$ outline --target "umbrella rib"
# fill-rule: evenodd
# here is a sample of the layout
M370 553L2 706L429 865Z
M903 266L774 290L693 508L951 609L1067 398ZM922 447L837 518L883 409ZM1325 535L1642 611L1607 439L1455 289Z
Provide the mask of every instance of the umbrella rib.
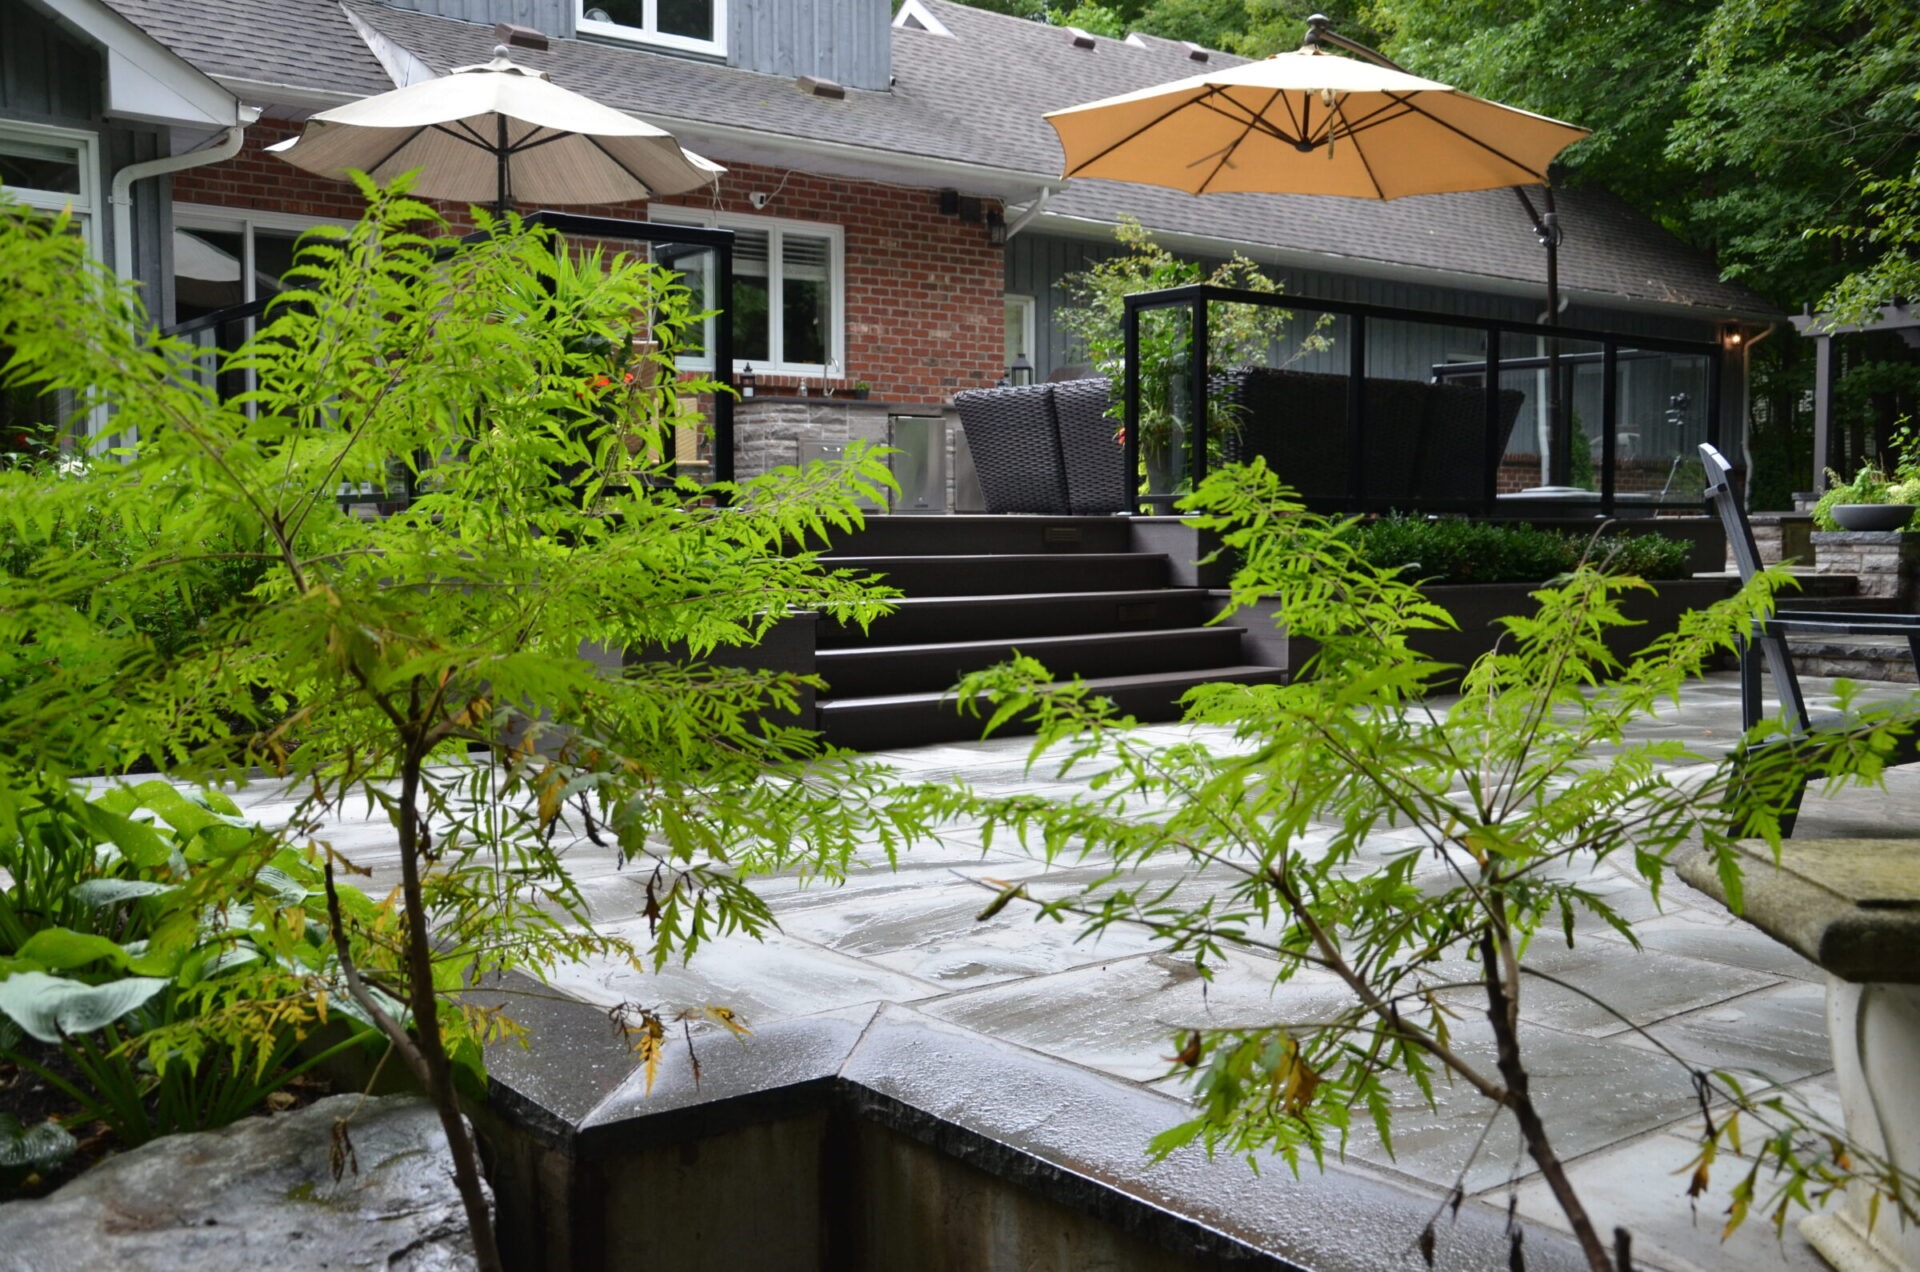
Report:
M1292 144L1301 139L1289 134L1268 118L1264 111L1258 114L1248 112L1235 101L1236 110L1225 110L1211 102L1195 102L1196 106L1208 110L1236 123L1247 125L1249 131L1258 131L1265 135ZM1276 90L1276 95L1283 105L1287 105L1283 94Z
M1346 125L1342 135L1350 137L1355 134L1406 116L1410 109L1402 102L1394 100L1362 116L1356 122L1342 111L1341 118Z
M1207 98L1184 100L1169 106L1163 113L1144 123L1127 135L1118 139L1063 174L1069 177L1077 175L1122 147L1132 142L1147 132L1172 118L1175 114L1198 101L1203 104L1221 90L1209 85Z
M653 185L607 149L597 137L587 134L577 134L599 151L611 162L640 185L648 193L640 197L652 198Z
M584 135L560 131L549 131L546 135L534 140L522 139L509 145L509 153L515 155L523 153L534 148L572 137ZM526 137L533 137L534 133L529 133Z
M1533 177L1544 184L1548 179L1545 173L1538 172L1499 149L1468 133L1457 126L1431 113L1405 97L1394 94L1387 94L1407 106L1409 110L1426 118L1446 129L1462 139L1496 157Z
M1248 135L1257 129L1275 100L1283 98L1283 93L1276 88L1267 103L1258 111L1248 110L1241 135L1219 151L1219 160L1208 175L1194 190L1195 195L1204 194L1220 174L1230 163L1233 153L1246 139Z
M415 129L409 133L377 161L365 170L369 175L377 174L380 169L420 136L423 129Z
M495 143L486 139L464 120L454 121L454 126L439 124L431 125L432 129L491 153L496 150Z

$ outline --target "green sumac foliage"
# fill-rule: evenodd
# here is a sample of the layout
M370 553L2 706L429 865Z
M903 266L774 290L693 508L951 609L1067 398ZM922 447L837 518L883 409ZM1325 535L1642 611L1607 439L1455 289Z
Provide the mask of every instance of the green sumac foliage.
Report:
M355 228L310 234L258 334L221 364L255 386L238 400L220 402L191 367L194 351L153 334L130 294L100 270L62 224L0 210L0 346L13 348L10 383L68 390L139 439L129 456L48 488L0 472L0 527L45 547L22 577L0 579L0 677L22 684L0 716L0 760L69 772L124 768L139 756L180 775L267 769L300 795L285 839L351 800L390 819L399 877L391 906L360 907L338 892L327 917L344 994L380 1028L440 1108L483 1267L498 1267L472 1143L457 1108L456 1067L509 1025L458 995L475 977L593 955L659 963L730 931L761 932L771 919L744 880L760 868L835 872L858 845L895 849L916 826L876 810L881 774L861 761L821 755L813 735L777 723L811 681L797 674L726 666L714 652L753 641L801 610L862 624L886 608L871 580L824 567L810 549L830 527L852 527L889 477L878 454L702 489L666 467L686 400L722 387L674 375L674 359L704 316L679 277L634 256L605 255L584 268L555 236L481 214L482 236L451 241L426 204L366 184L369 212ZM104 616L170 591L211 558L257 564L259 581L170 652ZM648 925L597 927L561 859L585 830L627 861ZM52 528L101 505L157 536L127 565L98 561L53 541ZM386 483L397 464L422 493L398 515L360 519L338 506L341 483ZM638 1045L657 1057L663 1004L631 1005ZM628 653L616 668L581 656L586 646ZM358 966L361 942L386 952L383 967ZM360 865L315 840L333 870ZM462 1024L444 1031L441 1006L451 1000Z
M1628 724L1666 701L1769 608L1777 570L1715 607L1690 613L1628 666L1609 655L1604 638L1638 580L1582 568L1537 592L1538 612L1503 620L1511 637L1471 666L1454 700L1429 693L1446 670L1409 649L1408 634L1452 621L1397 570L1368 562L1349 524L1308 513L1262 465L1213 473L1184 506L1242 562L1231 583L1234 607L1265 603L1289 631L1319 647L1288 685L1208 684L1188 694L1186 721L1205 727L1174 743L1161 731L1135 731L1080 685L1059 686L1030 659L969 677L961 692L989 705L995 724L1017 715L1037 722L1032 762L1080 778L1084 795L988 797L957 788L923 792L932 809L1043 842L1051 856L1084 854L1102 864L1081 887L1040 904L1044 917L1143 928L1202 974L1249 951L1277 961L1279 979L1311 981L1312 1009L1263 1027L1220 1028L1196 1016L1170 1048L1198 1101L1194 1118L1155 1141L1159 1153L1193 1142L1254 1157L1275 1152L1293 1167L1344 1147L1358 1120L1392 1148L1395 1106L1434 1100L1442 1083L1482 1096L1494 1143L1521 1141L1575 1230L1595 1272L1614 1272L1611 1242L1595 1231L1557 1154L1520 1009L1553 979L1534 954L1602 930L1633 939L1630 918L1592 874L1595 862L1615 860L1659 894L1671 854L1697 844L1739 895L1730 826L1748 824L1777 843L1788 766L1809 762L1846 780L1872 780L1901 720L1892 710L1862 712L1860 733L1735 759L1691 755L1679 739L1635 740ZM1799 1113L1771 1095L1750 1096L1743 1075L1697 1070L1651 1039L1645 1063L1694 1069L1701 1095L1703 1173L1719 1149L1742 1142L1751 1157L1734 1160L1736 1224L1750 1206L1779 1217L1856 1168L1883 1181L1901 1179L1884 1157L1841 1151L1839 1140L1806 1134ZM1890 1197L1909 1211L1913 1180Z

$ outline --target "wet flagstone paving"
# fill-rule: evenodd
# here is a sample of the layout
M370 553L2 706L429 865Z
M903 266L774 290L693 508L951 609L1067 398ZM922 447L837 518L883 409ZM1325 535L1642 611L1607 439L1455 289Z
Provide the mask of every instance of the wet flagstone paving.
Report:
M1306 1019L1343 996L1329 976L1308 973L1276 985L1274 962L1253 954L1235 957L1206 985L1186 963L1157 954L1146 935L1113 929L1096 940L1012 906L984 923L976 919L994 881L1026 880L1041 894L1099 873L1101 865L1066 859L1053 866L1003 836L987 849L977 829L955 826L890 869L884 859L860 862L839 887L775 876L757 885L782 926L764 942L730 936L706 947L692 963L645 977L624 966L576 965L556 977L557 988L590 1002L727 1003L756 1026L875 1002L902 1003L949 1023L1169 1094L1169 1036L1180 1027ZM1685 1196L1693 1095L1684 1071L1659 1059L1652 1042L1572 988L1535 984L1523 1006L1525 1041L1552 1135L1603 1229L1622 1222L1636 1230L1635 1255L1648 1268L1812 1271L1824 1266L1790 1228L1781 1241L1761 1219L1720 1243L1728 1169L1694 1214ZM1597 925L1583 925L1575 948L1539 946L1534 957L1558 978L1622 1004L1629 1019L1689 1061L1760 1072L1824 1109L1833 1108L1823 1012L1823 974L1671 878L1657 906L1638 881L1606 865L1588 881L1636 921L1642 952ZM1464 1088L1442 1089L1437 1109L1409 1100L1396 1121L1392 1154L1368 1130L1356 1130L1342 1168L1441 1195L1461 1172L1488 1119L1485 1103ZM1023 738L886 753L905 781L960 780L999 793L1070 791L1050 773L1028 773ZM1920 835L1920 771L1892 771L1886 791L1811 796L1799 823L1801 837ZM1705 755L1723 751L1739 736L1736 680L1726 673L1705 678L1637 731L1643 736L1679 739ZM1510 1123L1494 1127L1463 1179L1475 1202L1504 1211L1515 1186L1519 1211L1545 1226L1562 1227L1554 1200L1522 1164ZM638 883L584 839L567 849L567 860L603 926L645 929L637 915ZM373 875L362 886L382 889L398 879L391 830L380 812L334 818L322 835ZM263 821L285 821L291 801L258 785L240 798ZM1491 1042L1463 1018L1457 1041L1470 1056L1490 1058ZM1869 686L1867 697L1906 696L1911 688ZM1175 884L1189 871L1185 864L1154 868ZM1163 725L1146 731L1169 740L1189 734ZM1829 685L1804 682L1824 702ZM1169 1125L1181 1107L1168 1099Z

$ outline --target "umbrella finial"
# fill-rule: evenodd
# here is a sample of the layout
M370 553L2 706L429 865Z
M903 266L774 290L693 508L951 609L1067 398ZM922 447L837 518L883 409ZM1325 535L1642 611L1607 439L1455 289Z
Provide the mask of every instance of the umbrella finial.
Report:
M1331 20L1326 14L1316 13L1307 18L1308 30L1303 39L1302 49L1320 50L1331 25Z

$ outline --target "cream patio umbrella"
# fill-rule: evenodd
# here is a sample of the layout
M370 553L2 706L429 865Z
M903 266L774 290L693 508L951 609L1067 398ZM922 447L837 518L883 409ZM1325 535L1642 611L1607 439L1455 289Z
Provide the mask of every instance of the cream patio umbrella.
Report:
M338 178L355 169L384 181L412 168L421 170L412 192L424 197L492 204L502 212L517 200L574 205L612 203L678 193L713 183L724 168L684 149L664 130L551 83L545 73L513 63L500 45L489 63L457 68L445 75L313 115L300 136L269 148L301 169Z
M1167 186L1199 195L1226 192L1326 195L1382 200L1418 195L1514 187L1547 254L1547 324L1558 321L1558 227L1548 177L1548 165L1565 148L1589 134L1582 128L1480 98L1407 72L1374 51L1329 31L1326 17L1315 14L1302 49L1047 114L1065 152L1063 175ZM1536 183L1545 191L1544 214L1537 212L1521 187ZM1328 43L1370 60L1358 61L1324 51ZM1549 342L1550 373L1557 372L1557 342ZM1549 397L1549 417L1558 417L1557 392Z
M1066 152L1063 174L1169 186L1196 194L1242 192L1330 195L1385 200L1407 196L1514 187L1548 252L1548 323L1558 313L1556 250L1560 235L1553 210L1547 167L1563 149L1588 135L1588 130L1480 98L1407 72L1371 49L1329 31L1326 17L1315 14L1302 49L1047 114ZM1546 214L1537 214L1520 187L1539 183L1546 192ZM1326 53L1321 45L1335 44L1370 60L1363 62Z

